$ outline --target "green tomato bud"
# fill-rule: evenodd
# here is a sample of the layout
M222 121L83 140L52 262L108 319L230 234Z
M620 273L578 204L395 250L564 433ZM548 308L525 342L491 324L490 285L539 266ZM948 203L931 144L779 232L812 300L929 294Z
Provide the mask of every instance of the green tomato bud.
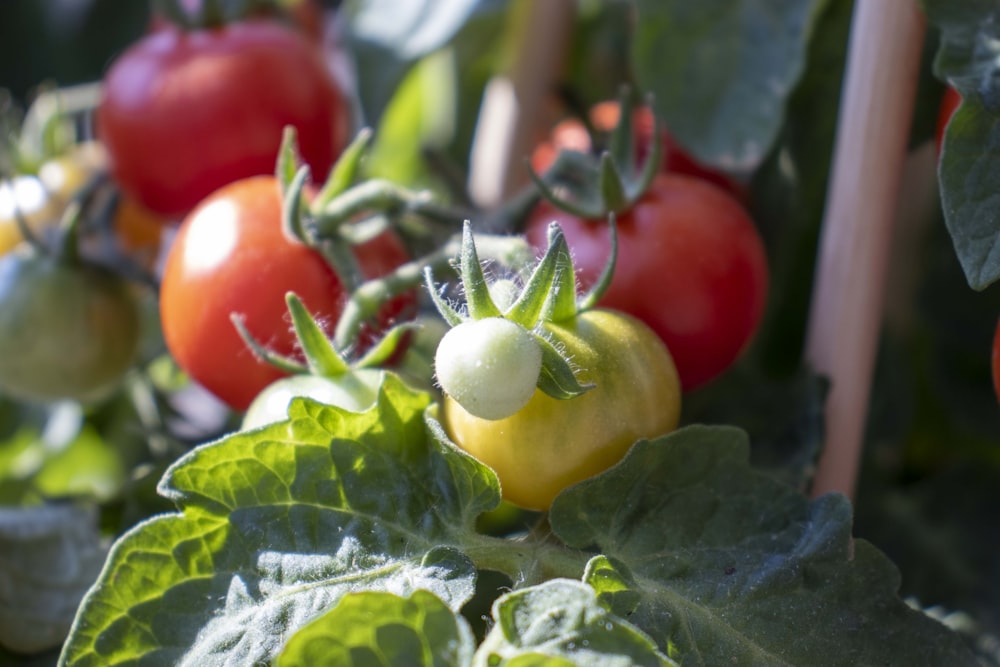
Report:
M435 359L436 376L442 390L474 416L489 420L497 420L509 417L525 406L534 394L542 365L542 349L532 334L516 323L499 317L493 317L480 320L463 322L447 332L439 344Z

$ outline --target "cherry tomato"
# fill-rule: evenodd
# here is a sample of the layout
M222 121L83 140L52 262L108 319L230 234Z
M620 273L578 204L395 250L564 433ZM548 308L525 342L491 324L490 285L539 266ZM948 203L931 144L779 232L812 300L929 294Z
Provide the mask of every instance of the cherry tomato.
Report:
M0 389L11 396L36 401L74 400L86 402L100 400L116 388L138 354L140 338L138 307L127 283L104 269L79 262L65 262L25 244L0 259Z
M962 97L955 88L949 86L946 89L941 101L935 133L935 144L938 155L940 155L943 143L945 130L952 116L961 103Z
M637 439L662 435L677 427L680 410L680 388L676 370L666 347L650 329L630 315L598 309L583 312L566 321L545 323L546 332L574 361L580 381L597 385L588 391L568 400L555 399L536 389L527 404L505 419L486 419L472 415L450 395L445 396L440 419L451 440L493 469L499 477L503 499L528 509L547 510L558 493L566 487L597 474L617 463ZM475 392L484 393L492 387L501 401L507 398L506 382L517 382L521 372L516 360L492 367L488 378L473 380ZM515 340L511 354L516 355L525 347ZM441 346L466 343L444 337ZM526 363L533 363L534 350L528 350ZM498 334L507 340L506 331ZM460 350L444 354L462 354Z
M619 251L614 278L599 305L632 314L652 328L667 345L675 361L685 391L699 387L720 374L736 360L751 338L763 315L769 279L766 255L759 233L741 205L721 189L705 181L681 175L659 174L634 208L617 216ZM532 213L526 227L527 239L536 248L545 248L548 224L555 219L560 225L573 252L580 280L587 288L597 279L609 256L609 232L604 222L582 220L543 201Z
M273 173L284 126L297 127L302 156L317 178L324 179L347 138L347 107L318 50L298 33L272 20L260 19L239 22L215 29L185 31L170 27L145 36L120 55L106 74L97 115L98 134L109 150L112 173L125 192L153 211L164 216L181 216L218 187L245 177Z
M259 175L227 185L205 199L183 222L166 259L161 286L161 316L166 343L179 365L204 387L237 410L245 410L258 393L285 373L253 356L229 318L234 313L244 317L246 326L258 341L278 353L289 356L297 355L296 337L287 316L286 293L293 290L317 319L334 327L347 296L340 280L318 252L286 234L281 223L281 196L276 178ZM359 263L369 278L384 275L409 258L396 236L386 233L355 249ZM389 302L380 313L379 327L387 327L395 319L409 314L414 297L408 293ZM358 351L370 344L377 331L366 330L357 342Z
M292 398L303 397L351 411L360 412L371 408L375 403L385 372L377 369L362 368L352 370L340 376L330 377L311 375L297 375L280 379L269 385L255 398L247 410L242 422L242 428L246 430L286 420L288 416L288 408Z
M661 127L660 138L663 158L662 171L693 176L713 183L723 188L741 200L745 199L745 189L739 182L724 173L703 165L687 154L665 128ZM572 117L560 122L552 129L549 140L539 145L532 156L532 168L540 173L551 165L559 150L572 150L586 153L594 150L590 135L582 122ZM645 159L653 133L654 121L651 110L647 107L638 107L633 114L633 128L637 161L641 162ZM617 101L606 101L595 105L590 111L590 121L595 130L601 133L610 133L618 123L621 109Z

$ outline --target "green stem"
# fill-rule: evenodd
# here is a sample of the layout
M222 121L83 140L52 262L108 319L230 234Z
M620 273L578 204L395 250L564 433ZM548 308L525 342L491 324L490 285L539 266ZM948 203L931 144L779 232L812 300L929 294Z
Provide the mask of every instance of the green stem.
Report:
M334 345L339 350L349 349L365 321L371 319L388 300L408 290L415 288L423 282L425 269L429 267L435 272L451 268L451 261L460 254L462 239L461 234L455 234L441 247L425 256L402 265L383 277L365 282L355 289L345 306L334 335ZM533 251L522 237L482 235L476 238L477 250L480 257L510 266L522 267L533 260Z
M513 539L476 535L469 543L457 545L475 564L477 568L502 572L512 579L515 588L522 588L555 578L582 579L586 564L593 554L569 548L549 540L541 540L537 536L530 534L522 539Z
M432 201L428 192L414 192L387 181L375 179L367 181L347 190L328 203L321 211L317 211L313 223L315 235L319 238L337 237L339 228L357 215L368 212L397 213L413 213L430 220L458 227L464 220L469 218L471 212L452 208Z

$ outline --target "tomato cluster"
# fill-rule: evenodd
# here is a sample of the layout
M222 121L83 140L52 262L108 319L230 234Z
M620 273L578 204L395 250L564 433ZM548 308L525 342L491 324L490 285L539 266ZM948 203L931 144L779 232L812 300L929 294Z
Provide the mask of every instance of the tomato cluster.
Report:
M257 358L240 336L230 316L240 316L248 331L267 348L285 356L297 353L297 339L285 316L285 294L293 291L319 320L336 324L348 295L344 285L320 252L288 234L282 224L282 197L278 180L268 175L240 180L220 189L202 201L182 223L166 261L161 286L161 313L166 343L177 361L193 378L237 410L245 410L262 389L287 373ZM381 276L407 260L407 253L395 236L387 232L356 248L357 260L368 278ZM404 296L389 302L380 314L382 329L412 306L412 296ZM369 331L358 340L359 348L371 343L375 334Z

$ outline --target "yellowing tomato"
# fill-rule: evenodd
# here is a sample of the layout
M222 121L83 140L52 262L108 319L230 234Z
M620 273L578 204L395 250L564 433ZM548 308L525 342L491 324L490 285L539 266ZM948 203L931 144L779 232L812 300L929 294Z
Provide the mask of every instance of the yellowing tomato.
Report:
M562 346L578 370L578 379L583 383L594 383L596 387L574 398L560 401L537 390L526 406L510 417L494 421L471 415L453 399L445 397L440 418L451 440L496 471L506 500L529 509L546 510L561 490L615 465L638 439L659 436L676 428L680 414L680 383L671 355L656 334L634 317L613 311L587 310L568 320L544 325L554 342Z

